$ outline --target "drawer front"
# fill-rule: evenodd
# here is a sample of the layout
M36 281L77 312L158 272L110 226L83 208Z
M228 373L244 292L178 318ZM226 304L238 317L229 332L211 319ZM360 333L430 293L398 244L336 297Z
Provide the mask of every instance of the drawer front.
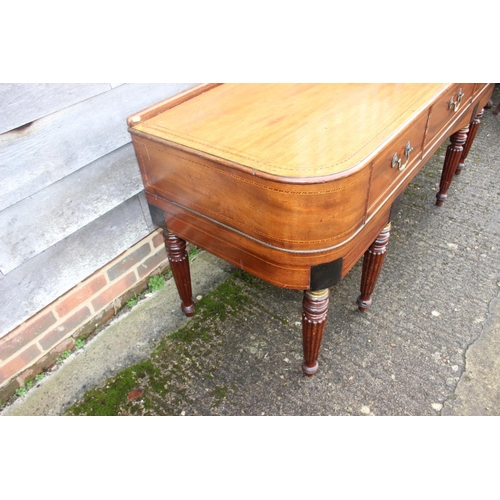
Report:
M474 106L477 104L476 112L482 111L487 104L491 98L495 86L494 82L489 84L476 84L475 94L474 96L474 100L478 100ZM473 118L473 115L470 116Z
M428 128L425 141L425 149L432 148L436 142L445 139L442 135L447 127L451 125L462 114L461 111L468 106L472 97L475 87L474 83L464 83L452 85L432 107L430 114Z
M407 178L409 174L418 164L421 158L422 148L428 116L428 112L423 112L420 116L395 139L378 155L373 164L368 205L368 216L372 213L377 206L379 201L382 202L388 194L394 190L397 186Z

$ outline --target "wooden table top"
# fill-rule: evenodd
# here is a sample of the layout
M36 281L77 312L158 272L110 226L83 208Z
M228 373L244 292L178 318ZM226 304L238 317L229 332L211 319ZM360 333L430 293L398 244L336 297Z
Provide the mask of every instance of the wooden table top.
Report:
M445 91L449 84L224 84L163 112L134 126L135 130L143 134L216 159L223 159L233 167L273 176L304 179L340 174L369 161L410 122L412 117Z

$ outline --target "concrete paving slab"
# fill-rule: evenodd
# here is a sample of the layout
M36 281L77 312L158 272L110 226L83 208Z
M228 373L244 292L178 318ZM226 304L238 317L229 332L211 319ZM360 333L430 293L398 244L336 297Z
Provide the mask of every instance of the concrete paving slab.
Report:
M127 313L118 316L80 351L74 354L53 373L43 379L35 389L3 411L2 415L48 416L61 414L88 390L101 384L124 368L147 359L160 338L166 334L177 330L188 321L180 309L180 301L175 286L174 279L169 279L164 288L141 301ZM197 291L197 295L203 295L213 289L229 275L233 268L224 262L206 253L201 253L191 264L193 285Z
M467 416L500 416L500 300L498 296L491 302L488 313L488 317L484 322L483 330L477 340L469 346L465 354L466 362L465 369L454 392L447 401L442 411L442 415Z

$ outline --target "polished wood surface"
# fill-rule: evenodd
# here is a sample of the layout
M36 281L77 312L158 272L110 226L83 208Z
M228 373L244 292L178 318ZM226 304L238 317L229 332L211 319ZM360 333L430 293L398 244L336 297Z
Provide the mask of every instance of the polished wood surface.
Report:
M440 184L440 189L436 196L436 204L441 207L447 198L447 192L451 184L453 177L457 170L464 151L464 145L466 142L469 128L468 126L451 135L450 140L451 144L448 146L445 158Z
M303 298L302 328L303 334L303 346L304 358L302 366L303 372L306 376L311 376L315 374L318 369L318 361L317 361L327 319L330 291L327 289L319 291L305 291Z
M372 302L371 296L373 293L386 255L388 243L390 238L391 223L388 223L365 253L363 259L363 263L362 276L360 288L360 295L357 300L358 308L361 312L365 312Z
M481 110L474 118L469 125L469 129L467 135L467 139L463 147L463 151L456 172L455 170L455 175L459 175L464 166L466 160L471 147L474 140L481 121L482 116L484 115L484 110Z
M256 176L276 176L289 178L289 182L315 182L315 178L343 173L371 159L383 145L414 120L414 115L427 110L429 100L438 98L448 87L442 84L340 84L336 85L320 84L226 84L194 97L184 104L134 126L134 132L183 147L211 159L222 158L236 169L250 172Z
M181 308L185 315L189 317L194 315L195 307L192 296L192 292L190 276L189 260L186 248L186 242L178 237L170 231L164 229L164 240L170 265L182 303Z
M172 233L275 285L317 293L335 285L365 253L360 308L364 310L368 306L385 253L387 232L382 231L390 221L394 203L420 169L447 137L451 136L437 203L442 204L460 161L465 159L464 149L469 125L479 114L490 98L494 84L453 84L246 84L202 85L132 116L128 121L149 204L162 212ZM304 298L304 374L311 375L317 368L316 342L326 321L326 309L322 321L312 321L317 294Z

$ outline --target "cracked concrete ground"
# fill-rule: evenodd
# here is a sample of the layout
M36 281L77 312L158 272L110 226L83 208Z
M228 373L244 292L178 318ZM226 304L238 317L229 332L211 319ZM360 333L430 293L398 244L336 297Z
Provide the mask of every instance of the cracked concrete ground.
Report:
M257 280L236 280L249 302L216 326L217 333L187 346L175 339L167 339L169 358L155 361L169 381L167 395L159 397L145 380L140 390L153 395L150 409L139 406L141 401L123 402L119 413L125 415L140 411L145 414L228 415L500 415L500 153L500 117L487 110L462 174L454 179L443 208L434 204L447 142L443 145L407 188L394 223L387 256L369 311L361 315L356 306L361 270L361 261L332 291L329 316L319 360L320 369L312 379L301 374L301 292L282 290ZM84 396L86 390L104 385L124 368L150 358L158 342L188 323L179 310L179 302L172 279L163 290L143 301L104 330L81 351L22 398L3 411L3 415L59 415ZM204 252L192 263L193 295L205 295L229 278L233 268ZM500 88L497 84L493 97L495 104L500 103Z
M468 346L465 355L465 368L454 392L447 401L441 415L496 416L500 415L500 302L498 296L491 301L485 321L483 330L477 339Z

